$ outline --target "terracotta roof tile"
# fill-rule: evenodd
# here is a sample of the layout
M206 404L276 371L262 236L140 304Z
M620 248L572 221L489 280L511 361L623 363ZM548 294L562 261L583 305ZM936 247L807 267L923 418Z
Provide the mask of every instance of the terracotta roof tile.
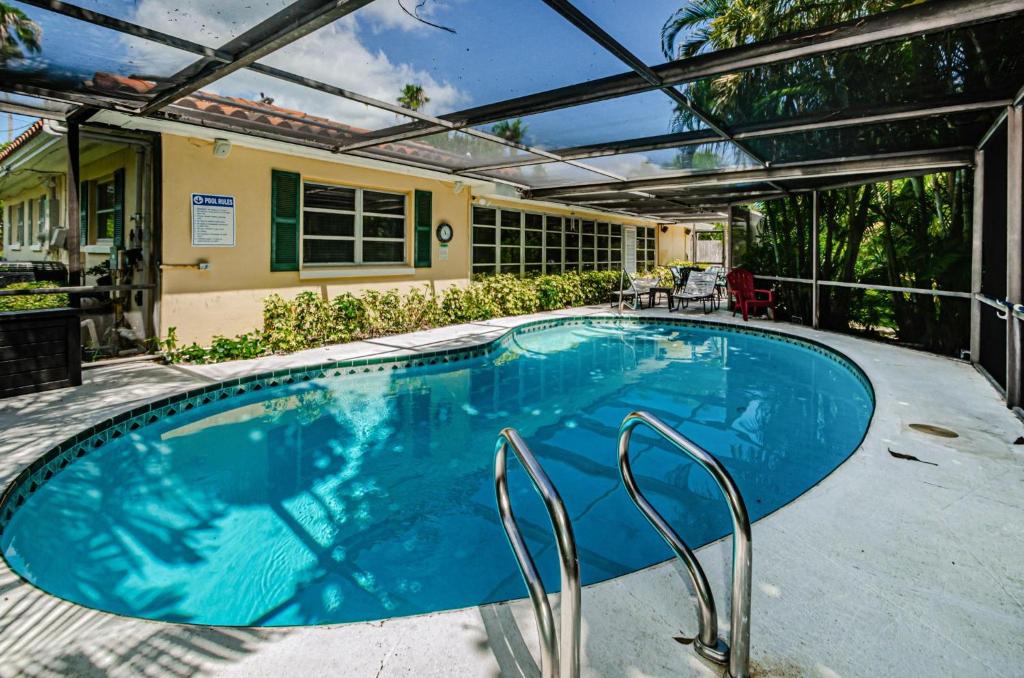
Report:
M340 146L364 137L370 130L265 102L217 95L209 92L200 91L174 102L173 107L180 109L191 109L206 116L232 118L257 131L262 128L287 136L307 139L334 146ZM465 166L465 159L458 153L413 139L407 141L385 144L375 149L383 160L389 156L397 158L404 157L424 164L450 168ZM122 94L136 98L153 90L156 86L155 82L97 71L91 81L93 87L110 95ZM22 144L42 129L42 122L38 121L0 153L0 160L10 155Z
M12 154L19 148L42 131L43 127L43 120L36 120L32 125L2 149L0 149L0 163Z

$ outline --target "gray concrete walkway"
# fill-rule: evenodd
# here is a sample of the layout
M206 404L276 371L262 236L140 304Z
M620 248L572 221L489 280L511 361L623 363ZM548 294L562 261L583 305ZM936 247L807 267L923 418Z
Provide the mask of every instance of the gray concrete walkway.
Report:
M754 525L752 652L756 676L1021 676L1024 663L1024 445L1012 444L1024 428L1004 407L992 387L970 365L939 357L785 324L765 323L774 329L817 339L847 354L866 371L876 390L877 412L862 447L832 475L791 504ZM537 637L528 604L524 601L367 623L281 629L203 628L124 618L81 608L38 591L0 564L0 675L146 676L536 676ZM225 377L340 358L434 350L488 341L514 326L543 316L606 313L604 306L446 328L257 360L209 366L176 367L139 363L88 371L83 387L0 401L0 483L5 484L50 446L79 429L140 402ZM672 562L583 589L583 673L587 676L651 676L716 675L671 636L695 634L695 606ZM723 634L727 635L729 540L722 540L698 551L717 596ZM957 431L958 439L937 438L908 428L911 423L933 424ZM893 458L889 449L915 456L932 464ZM738 321L720 312L708 318L727 323Z

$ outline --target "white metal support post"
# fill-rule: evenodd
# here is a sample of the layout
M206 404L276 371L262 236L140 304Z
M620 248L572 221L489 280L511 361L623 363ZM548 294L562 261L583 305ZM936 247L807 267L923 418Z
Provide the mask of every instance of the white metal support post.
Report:
M1007 280L1006 299L1015 304L1024 303L1024 276L1021 259L1024 223L1024 109L1020 106L1011 106L1008 111L1007 188L1007 227L1006 236ZM1012 408L1022 406L1022 360L1021 353L1022 333L1021 320L1010 313L1007 319L1007 334L1006 387L1007 405Z
M820 308L819 265L819 239L820 217L820 191L812 191L812 230L811 237L812 281L812 324L815 329L819 328Z
M81 264L81 247L87 244L88 228L82 228L83 221L87 226L88 221L80 213L80 201L84 198L80 194L80 130L79 123L77 119L68 122L66 138L67 150L66 197L66 246L68 254L68 270L69 274L68 285L73 286L81 285L85 282Z
M727 212L726 224L723 230L723 261L726 271L731 271L733 267L732 244L732 228L734 216L734 208L729 206Z
M980 360L981 312L981 302L974 295L981 294L982 276L982 256L984 205L984 151L978 149L975 154L975 165L973 179L972 245L971 303L970 320L970 356L971 362L977 364Z

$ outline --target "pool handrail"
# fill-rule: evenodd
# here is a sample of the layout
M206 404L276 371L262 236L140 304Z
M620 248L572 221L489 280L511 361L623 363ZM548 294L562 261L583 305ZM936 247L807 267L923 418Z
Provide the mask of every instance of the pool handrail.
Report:
M495 489L498 507L503 527L517 561L532 602L537 621L541 652L541 674L543 678L579 678L580 620L581 593L578 555L572 525L562 500L554 485L516 430L512 428L505 428L500 432L495 449ZM512 448L545 504L555 535L560 561L561 583L561 643L554 625L554 619L544 586L533 559L519 529L512 509L508 488L506 453L508 447Z
M695 649L701 656L720 664L728 663L728 673L734 678L747 678L749 674L749 653L752 541L750 520L743 499L735 482L717 458L648 412L634 411L627 415L620 426L618 440L618 464L623 483L632 501L673 550L689 571L698 600L699 633L694 642ZM637 485L629 459L629 444L633 430L644 424L694 460L713 477L728 502L733 524L732 595L730 617L730 647L717 637L717 619L712 591L703 570L692 551L644 496Z

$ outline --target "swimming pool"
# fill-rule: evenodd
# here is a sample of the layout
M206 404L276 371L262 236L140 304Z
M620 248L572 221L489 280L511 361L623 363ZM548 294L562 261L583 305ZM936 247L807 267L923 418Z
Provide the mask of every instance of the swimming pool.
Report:
M517 427L561 491L574 524L584 583L593 583L668 559L672 554L631 504L617 476L615 440L618 424L628 411L645 408L720 457L739 485L753 520L765 515L805 492L849 456L863 438L874 406L870 386L857 367L815 344L754 331L681 320L574 319L522 326L482 348L276 372L200 389L125 413L62 444L21 475L0 509L0 547L12 569L39 588L79 604L124 615L201 624L279 626L367 620L455 608L526 595L498 519L492 485L494 440L502 426ZM693 548L729 533L729 515L714 483L693 464L642 430L634 436L634 472L649 498ZM550 591L558 588L558 570L546 516L524 473L514 464L510 474L513 505Z

